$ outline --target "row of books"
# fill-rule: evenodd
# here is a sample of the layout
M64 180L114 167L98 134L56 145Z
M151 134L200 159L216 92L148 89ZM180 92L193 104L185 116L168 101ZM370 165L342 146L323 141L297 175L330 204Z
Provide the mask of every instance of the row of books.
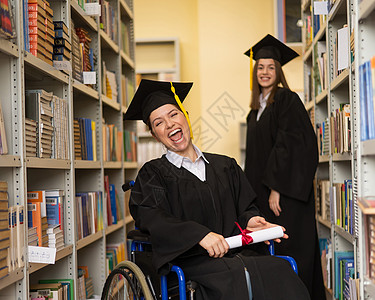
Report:
M77 286L78 292L78 300L84 300L92 298L94 294L94 288L92 279L89 275L88 266L78 266L78 282ZM95 299L97 298L96 296Z
M100 23L100 27L113 41L117 42L118 40L118 31L117 27L118 13L116 9L117 8L112 7L111 3L105 0L101 0L99 1L101 8Z
M314 66L314 78L315 96L319 95L322 91L326 90L328 86L328 67L327 63L326 42L324 41L319 41L314 45L315 49L314 53L315 57L315 61L317 62Z
M1 100L0 102L0 155L3 155L8 153L7 139L6 137L5 124L4 117L1 104Z
M137 162L137 139L136 132L134 131L124 130L124 161L133 162Z
M318 142L319 155L323 156L324 155L329 155L330 153L330 143L329 139L330 135L330 121L331 120L327 119L321 123L317 123L316 126L317 144Z
M51 190L32 190L27 192L28 216L28 228L36 228L37 238L37 246L57 248L61 249L64 245L64 202L65 194L64 190L55 189ZM61 240L61 234L63 237Z
M340 107L331 113L330 122L331 146L331 153L350 153L351 149L351 132L350 128L351 118L351 109L350 104L341 104Z
M66 100L56 96L51 92L47 92L44 90L41 89L37 90L26 90L26 119L25 123L26 143L26 155L42 158L66 159L69 157L68 138L68 105Z
M11 272L18 268L22 268L24 265L24 234L25 230L24 219L24 210L22 205L17 205L9 207L8 185L6 181L0 181L0 279L6 276Z
M102 139L103 151L103 161L121 161L121 153L122 149L121 148L123 144L123 132L118 130L117 126L113 124L107 124L103 123L102 128L102 135L103 141Z
M108 226L119 223L118 222L118 221L123 219L123 208L120 203L120 200L118 195L117 190L114 184L110 184L108 175L104 175L104 190L105 188L104 194L107 211L107 224Z
M102 85L103 89L102 93L109 98L116 101L117 102L119 102L118 91L118 86L116 78L116 73L107 69L105 61L103 59L102 64L103 70L102 74L103 78L102 79Z
M46 299L57 300L75 300L74 293L74 279L42 279L44 280L39 280L37 284L30 284L29 295L29 299L34 300Z
M366 62L359 66L359 87L360 95L359 99L360 103L360 112L361 116L360 121L360 136L362 141L363 141L375 138L375 108L374 110L375 102L374 98L375 96L375 56L371 58L371 60Z
M108 274L114 269L117 264L127 259L126 252L127 254L125 243L115 243L113 244L107 244L106 247L106 261L107 273L105 274Z
M103 206L104 201L103 198L103 193L100 191L96 191L94 192L84 192L76 193L75 201L76 209L76 220L77 225L76 229L77 235L77 239L79 240L87 236L95 233L103 229L104 225L103 217L104 213Z
M353 251L333 251L332 244L330 238L320 238L319 240L323 279L324 283L327 288L332 290L335 299L342 300L358 299L359 294L359 283L358 274L355 274L354 257Z
M121 20L120 34L121 36L121 49L128 55L130 55L130 35L129 28L127 24Z
M74 119L73 123L74 129L74 142L75 160L86 160L95 161L97 160L96 141L96 124L93 120L86 118L77 118L79 119Z
M356 214L353 193L352 180L346 180L342 183L333 183L332 186L328 180L319 180L317 186L317 213L321 216L323 220L326 220L342 228L353 235L356 224Z
M125 74L121 74L121 88L122 96L121 94L122 99L121 101L123 106L126 107L128 107L129 106L135 91L134 84L132 80L124 75Z

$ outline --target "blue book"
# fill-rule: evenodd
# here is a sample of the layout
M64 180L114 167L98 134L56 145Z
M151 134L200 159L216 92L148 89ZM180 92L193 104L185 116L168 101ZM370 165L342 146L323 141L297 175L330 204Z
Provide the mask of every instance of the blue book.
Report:
M81 221L82 225L82 236L83 238L89 235L90 234L89 230L88 217L88 204L87 206L88 197L87 193L76 193L76 196L80 197L82 205L82 217Z
M110 198L111 208L112 220L112 224L117 224L117 214L116 197L115 186L114 184L110 184L109 186L110 192Z
M24 41L24 45L25 51L30 52L29 37L29 30L28 26L29 22L28 13L28 2L27 0L23 0L23 25Z
M374 139L375 137L375 129L374 114L373 95L372 84L371 67L371 63L372 62L369 61L365 62L366 70L365 74L366 76L366 81L365 79L366 87L366 93L367 113L367 117L368 135L368 139Z
M86 142L87 152L87 160L93 160L93 151L92 136L92 132L91 119L86 119L86 118L84 119L85 127Z
M364 64L363 64L359 66L359 76L360 100L360 137L361 141L364 141L368 139L367 114L367 110L366 93L366 84L365 80L366 76L365 75L366 69Z

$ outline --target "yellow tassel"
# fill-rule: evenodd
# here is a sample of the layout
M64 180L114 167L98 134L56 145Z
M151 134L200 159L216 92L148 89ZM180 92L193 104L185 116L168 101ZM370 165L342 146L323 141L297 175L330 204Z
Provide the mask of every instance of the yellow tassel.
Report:
M175 91L175 89L172 82L170 82L171 86L171 90L174 95L176 101L181 110L185 116L187 120L189 126L190 132L190 136L193 141L193 134L189 117L180 100L178 96Z
M250 91L252 91L253 77L253 52L251 47L250 52Z

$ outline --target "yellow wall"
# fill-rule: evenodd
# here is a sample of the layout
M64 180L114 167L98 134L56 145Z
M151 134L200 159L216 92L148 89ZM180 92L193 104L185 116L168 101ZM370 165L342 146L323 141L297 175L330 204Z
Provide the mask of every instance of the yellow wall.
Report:
M177 1L167 0L154 1L140 0L134 0L135 30L135 38L165 37L176 36L180 38L181 60L181 81L194 81L194 87L185 106L190 114L192 123L201 125L198 131L194 125L195 142L203 149L201 150L225 154L239 159L239 123L245 121L248 111L250 94L249 89L249 58L242 54L267 33L274 34L274 0L251 1L247 0L181 0ZM303 90L302 75L302 60L298 59L288 64L284 70L291 88L299 91Z

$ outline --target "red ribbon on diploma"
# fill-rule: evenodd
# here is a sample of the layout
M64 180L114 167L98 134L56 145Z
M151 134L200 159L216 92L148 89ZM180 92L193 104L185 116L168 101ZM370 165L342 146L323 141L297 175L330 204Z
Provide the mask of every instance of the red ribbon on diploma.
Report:
M242 239L242 246L247 245L253 242L253 238L250 236L246 234L253 232L246 229L242 229L238 223L236 221L235 223L240 230L241 231Z

